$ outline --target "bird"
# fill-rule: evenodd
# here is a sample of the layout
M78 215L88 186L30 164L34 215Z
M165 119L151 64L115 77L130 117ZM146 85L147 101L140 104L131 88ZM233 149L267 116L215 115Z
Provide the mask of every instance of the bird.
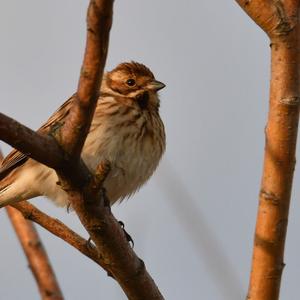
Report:
M143 64L133 61L120 63L111 71L104 73L102 81L96 107L89 131L82 150L81 157L91 172L95 172L97 166L103 161L108 161L110 165L110 171L103 183L104 188L111 205L133 195L149 179L156 169L165 150L166 144L165 128L159 114L160 102L158 91L165 87L164 83L156 80L151 70ZM0 168L0 207L40 196L44 196L52 201L58 206L69 207L68 194L60 187L58 177L54 169L47 167L15 149L14 148L2 162ZM73 94L38 130L39 133L48 134L63 123L69 112L77 94Z

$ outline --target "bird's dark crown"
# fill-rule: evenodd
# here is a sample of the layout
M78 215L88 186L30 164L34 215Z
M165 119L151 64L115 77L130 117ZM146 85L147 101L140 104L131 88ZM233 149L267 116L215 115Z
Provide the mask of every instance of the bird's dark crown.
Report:
M140 76L144 76L154 79L154 76L150 69L143 64L136 62L132 61L130 62L125 62L120 64L114 69L110 72L122 71L127 73L131 75Z

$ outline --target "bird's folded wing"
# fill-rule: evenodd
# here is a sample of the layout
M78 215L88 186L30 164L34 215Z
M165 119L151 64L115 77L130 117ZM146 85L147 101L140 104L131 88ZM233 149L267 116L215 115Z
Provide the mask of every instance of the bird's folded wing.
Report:
M39 133L46 134L50 133L56 126L61 126L64 121L70 110L72 102L76 95L75 93L72 97L67 100L64 104L60 106L58 110L37 130ZM27 154L22 153L14 148L5 158L2 162L0 166L0 180L6 177L11 171L20 166L24 164L29 158Z

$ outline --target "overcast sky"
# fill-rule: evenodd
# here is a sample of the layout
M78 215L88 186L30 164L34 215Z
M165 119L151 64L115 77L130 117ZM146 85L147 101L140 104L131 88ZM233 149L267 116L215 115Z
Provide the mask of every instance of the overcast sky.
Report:
M267 113L269 74L269 42L265 35L248 17L234 1L170 1L116 0L110 46L106 68L108 71L121 61L136 60L149 66L158 79L168 85L161 93L161 114L166 127L167 139L167 150L161 165L149 183L132 198L112 208L116 217L124 222L127 230L134 239L136 252L144 261L166 299L175 300L191 299L226 300L244 299L247 290L264 146L264 129ZM76 89L85 42L85 15L88 1L60 0L44 1L24 0L1 1L0 14L0 91L1 111L34 129L38 128ZM122 300L126 298L115 282L98 266L49 233L39 229L66 299L103 299ZM0 210L0 245L1 249L0 300L39 299L35 283L5 213ZM291 206L281 295L281 299L294 300L299 298L300 254L300 183L299 172L297 168ZM57 217L88 238L74 214L68 214L43 198L32 201L53 216ZM2 148L7 154L9 147L1 143Z

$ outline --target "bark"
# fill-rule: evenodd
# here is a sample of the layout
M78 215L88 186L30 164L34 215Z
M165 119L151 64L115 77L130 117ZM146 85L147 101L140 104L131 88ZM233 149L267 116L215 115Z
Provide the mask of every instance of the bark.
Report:
M9 144L17 149L22 146L22 152L30 157L35 157L35 161L36 160L50 167L55 169L60 168L63 163L64 159L64 155L62 150L54 138L40 134L23 125L11 118L1 113L0 114L0 134L1 140Z
M107 55L109 40L109 34L112 23L112 18L113 0L94 0L90 2L87 14L87 36L85 53L77 90L76 101L74 101L71 111L62 129L59 133L58 139L64 150L73 157L79 158L87 134L89 130L96 105L99 96L100 86Z
M275 300L279 298L280 285L282 272L284 265L284 250L292 185L295 162L295 155L299 114L299 72L300 68L299 51L299 25L298 21L299 9L299 0L279 1L237 1L240 5L258 25L262 27L271 39L271 76L269 112L266 130L266 141L263 172L260 193L254 244L251 275L248 293L248 299L255 300Z

